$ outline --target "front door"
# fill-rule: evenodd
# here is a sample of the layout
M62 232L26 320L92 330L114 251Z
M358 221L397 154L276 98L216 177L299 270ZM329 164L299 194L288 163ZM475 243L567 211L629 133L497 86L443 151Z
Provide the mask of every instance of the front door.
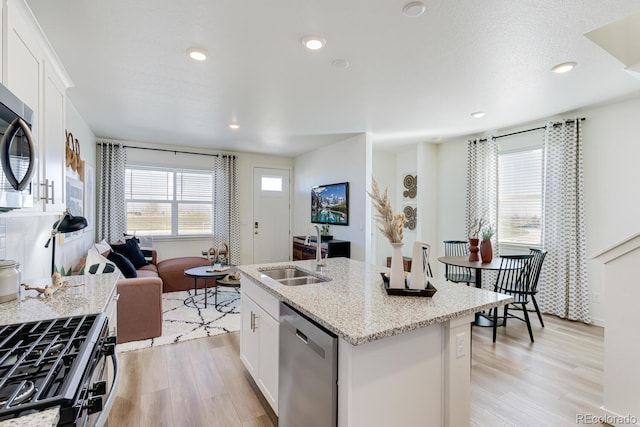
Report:
M290 256L292 243L290 233L290 172L286 169L265 168L255 167L254 172L253 209L254 213L253 224L253 248L254 264L286 261L290 260Z

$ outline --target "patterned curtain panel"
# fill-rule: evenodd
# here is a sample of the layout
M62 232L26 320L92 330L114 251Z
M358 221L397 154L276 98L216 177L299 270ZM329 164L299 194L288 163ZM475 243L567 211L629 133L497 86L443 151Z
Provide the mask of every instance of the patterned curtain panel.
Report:
M539 299L541 310L567 319L591 323L589 303L586 260L585 227L583 186L583 150L581 136L581 120L577 119L563 122L547 124L544 139L544 169L542 241L544 249L549 250L539 280Z
M97 240L105 239L110 242L122 239L127 229L126 218L125 193L125 176L126 150L122 144L106 141L99 141L97 149L98 204L97 209Z
M238 194L237 161L236 156L230 155L217 155L214 167L214 247L217 247L220 243L224 242L229 245L229 261L231 264L238 265L240 261L239 209Z
M496 231L492 239L492 248L496 257L498 246L498 234L497 230L498 220L498 145L494 136L487 139L469 140L468 146L467 204L466 209L466 224L467 234L476 219L484 219L488 225L492 225ZM465 238L471 237L468 234Z

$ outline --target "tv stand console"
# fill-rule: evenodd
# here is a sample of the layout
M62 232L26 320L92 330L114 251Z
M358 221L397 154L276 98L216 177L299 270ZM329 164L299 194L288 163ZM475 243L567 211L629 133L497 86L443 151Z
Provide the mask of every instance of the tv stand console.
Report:
M293 236L293 261L312 259L315 259L316 253L316 248L317 244L316 239L312 237L309 245L305 245L305 236ZM343 257L350 258L350 242L347 241L331 239L326 241L321 241L321 252L323 258L327 257L331 258L336 257Z

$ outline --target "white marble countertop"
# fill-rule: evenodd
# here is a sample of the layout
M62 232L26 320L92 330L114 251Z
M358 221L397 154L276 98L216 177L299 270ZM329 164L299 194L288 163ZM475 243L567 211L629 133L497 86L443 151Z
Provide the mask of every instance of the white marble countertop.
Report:
M433 297L388 296L383 288L380 272L388 271L387 268L372 265L346 258L328 258L324 267L317 271L314 260L238 266L239 270L268 292L300 311L353 345L358 345L470 314L511 302L513 297L460 284L430 279L437 290ZM284 266L295 266L331 280L326 282L299 286L286 286L262 274L259 269L277 268Z
M66 276L62 278L73 285L81 284L82 285L58 290L50 297L45 297L34 290L25 291L21 286L18 299L0 304L0 325L10 324L103 312L115 291L117 281L120 277L120 272L106 274L75 276ZM59 407L52 408L32 414L0 422L0 427L9 427L13 426L30 427L53 426L57 425L59 416ZM27 282L31 287L43 287L51 282L50 277Z
M53 408L28 415L3 421L0 421L0 427L54 427L58 424L59 418L59 409L57 406Z
M74 276L66 276L62 278L73 285L80 284L82 285L58 290L51 297L45 297L34 290L25 291L21 286L18 299L0 304L0 325L19 323L79 315L99 313L104 311L115 289L116 282L120 277L120 272L106 274ZM51 282L50 277L33 281L29 281L28 285L34 287L43 287Z

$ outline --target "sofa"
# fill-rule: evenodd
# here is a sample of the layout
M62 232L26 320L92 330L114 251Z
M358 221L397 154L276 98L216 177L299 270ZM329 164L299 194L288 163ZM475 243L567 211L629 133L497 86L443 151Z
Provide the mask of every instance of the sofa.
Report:
M150 263L136 269L137 277L120 279L117 283L117 291L119 295L117 307L117 342L120 343L157 337L162 334L162 293L193 289L193 279L184 276L184 270L190 268L198 266L209 265L209 261L202 257L186 257L172 258L157 262L157 254L154 249L144 255L150 255Z

